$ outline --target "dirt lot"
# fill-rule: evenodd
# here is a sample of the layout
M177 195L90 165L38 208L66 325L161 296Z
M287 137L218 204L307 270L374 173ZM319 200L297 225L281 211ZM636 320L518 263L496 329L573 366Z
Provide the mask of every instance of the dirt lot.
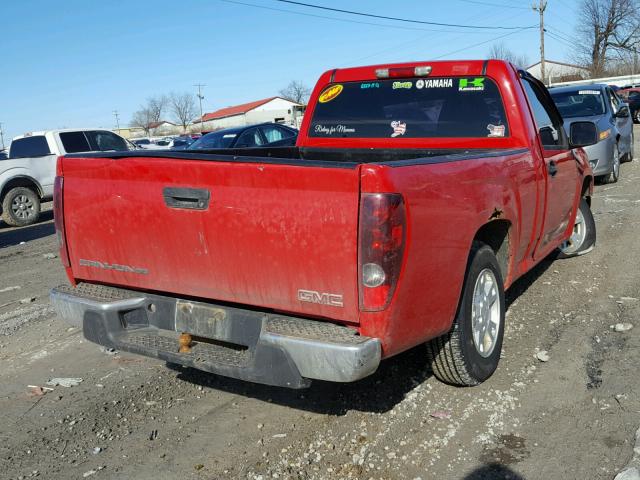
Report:
M375 375L352 385L340 385L317 382L308 390L294 391L249 384L188 370L170 370L163 362L107 351L83 340L82 333L57 318L48 303L48 289L67 280L57 257L51 212L45 213L42 223L19 230L0 225L0 478L81 478L148 479L169 478L420 479L611 479L633 460L635 435L640 425L640 188L640 161L624 164L619 184L597 186L593 204L598 230L598 245L591 254L572 260L548 259L510 290L503 358L498 372L483 386L463 389L440 384L425 367L425 352L419 348L385 362ZM43 386L53 377L79 377L83 382L71 387L56 386L44 395L36 395L28 385ZM636 327L624 332L613 331L611 325L629 322ZM549 352L546 363L535 357L539 349Z

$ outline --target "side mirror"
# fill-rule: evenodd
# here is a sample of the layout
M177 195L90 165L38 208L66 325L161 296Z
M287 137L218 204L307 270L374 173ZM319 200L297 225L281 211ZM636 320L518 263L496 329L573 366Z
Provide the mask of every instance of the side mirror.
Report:
M594 122L586 121L572 123L570 127L570 144L571 148L575 148L588 146L596 144L598 141L598 133L596 125Z
M630 111L628 106L627 105L623 105L615 115L616 118L628 118L630 115Z

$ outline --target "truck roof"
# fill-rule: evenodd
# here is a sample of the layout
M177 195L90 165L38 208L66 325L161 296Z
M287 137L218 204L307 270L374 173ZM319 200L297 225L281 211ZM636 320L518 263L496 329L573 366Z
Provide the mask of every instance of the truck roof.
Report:
M21 135L16 136L12 138L12 142L14 140L21 139L26 137L35 136L45 135L49 133L75 132L76 131L111 131L106 128L90 128L84 127L82 128L71 128L57 129L27 132Z

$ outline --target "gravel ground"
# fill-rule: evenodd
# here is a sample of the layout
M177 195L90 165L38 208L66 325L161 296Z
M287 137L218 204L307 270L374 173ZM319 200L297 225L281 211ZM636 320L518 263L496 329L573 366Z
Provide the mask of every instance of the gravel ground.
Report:
M547 259L508 292L508 308L503 356L498 372L486 383L475 388L455 388L436 381L426 366L424 349L418 348L383 363L377 374L354 384L341 385L317 382L308 390L295 391L255 385L184 369L169 369L163 362L105 350L84 340L81 333L56 317L48 303L48 289L67 280L58 258L50 210L38 225L13 230L0 223L0 430L0 478L94 479L222 478L353 479L613 479L622 469L640 467L640 439L636 446L636 432L640 424L640 268L640 188L640 160L622 165L620 183L597 186L593 205L598 231L598 247L588 255L570 260ZM82 378L75 387L49 386L45 383L55 377ZM631 330L615 331L615 324L632 324Z

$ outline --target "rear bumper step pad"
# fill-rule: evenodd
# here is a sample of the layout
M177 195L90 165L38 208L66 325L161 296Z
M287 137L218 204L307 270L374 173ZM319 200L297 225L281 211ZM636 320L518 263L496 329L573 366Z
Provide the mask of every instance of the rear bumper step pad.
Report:
M77 326L81 326L87 339L98 344L234 378L265 384L295 388L306 388L312 379L342 382L351 382L368 376L377 369L381 356L381 345L378 339L358 336L353 329L329 323L200 302L99 285L80 283L77 287L63 286L51 290L51 302L60 317ZM190 353L178 353L180 332L192 334L194 339Z

